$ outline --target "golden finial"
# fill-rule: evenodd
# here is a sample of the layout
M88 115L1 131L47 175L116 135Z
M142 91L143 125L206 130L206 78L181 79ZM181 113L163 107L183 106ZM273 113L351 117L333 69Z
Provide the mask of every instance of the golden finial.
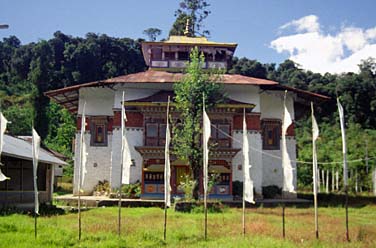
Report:
M190 34L190 20L191 19L187 18L186 23L186 27L184 33L185 36L189 36Z

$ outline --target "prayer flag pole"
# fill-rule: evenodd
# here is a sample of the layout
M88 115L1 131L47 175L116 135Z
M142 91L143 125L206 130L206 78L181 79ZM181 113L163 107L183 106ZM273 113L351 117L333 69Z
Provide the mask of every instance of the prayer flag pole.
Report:
M345 203L346 223L346 239L349 243L350 241L349 235L348 218L348 183L347 176L348 178L347 171L347 157L346 152L347 154L346 139L345 126L344 113L342 105L341 105L339 100L337 97L337 102L339 113L341 129L342 138L343 166L343 179L345 195Z
M121 191L122 186L122 182L123 178L122 179L123 171L123 163L124 145L124 141L123 143L124 135L124 120L125 116L124 101L124 90L122 95L121 110L121 125L122 145L121 152L120 171L120 176L119 189L118 212L118 234L120 237L121 233L121 213L122 189Z
M286 137L288 127L292 124L292 119L290 114L286 106L286 104L287 90L286 90L284 95L283 106L284 107L282 119L282 150L282 159L283 179L282 200L282 202L284 197L283 196L285 192L291 193L295 193L293 182L293 176L292 172L293 170L291 165L291 161L287 150ZM283 201L282 208L282 222L283 234L283 238L285 238L285 204Z
M205 241L207 238L207 197L208 177L208 143L211 133L211 127L210 120L207 115L205 109L205 97L203 93L203 171L204 201L205 228L204 233Z
M312 131L312 151L313 157L312 155L313 163L313 186L314 202L315 222L315 231L316 239L320 238L319 237L318 224L318 213L317 194L317 187L318 189L317 180L317 175L318 171L317 164L316 141L319 135L319 131L317 123L315 118L314 115L313 103L311 101L311 105Z
M249 146L247 132L247 128L245 112L245 107L243 110L243 164L243 219L243 236L245 236L246 229L245 226L245 201L249 202L254 204L253 183L250 176L250 168L251 168L249 160Z
M121 188L123 183L125 184L129 184L130 180L130 167L132 162L128 142L126 138L126 132L125 123L127 120L125 110L124 102L125 102L124 92L123 90L122 101L121 123L122 141L121 155L120 170L120 180L119 191L118 212L118 233L120 237L121 231L121 207L122 195Z
M164 241L166 241L167 218L167 208L170 207L171 203L170 196L171 198L170 175L170 159L169 155L170 139L169 118L169 112L170 96L168 96L167 110L166 119L166 131L165 152L165 160L164 179L164 183L165 187L164 188L165 192L165 196L164 217Z
M37 238L37 215L39 215L39 201L38 197L37 180L37 173L38 163L40 144L40 138L36 131L32 127L32 147L33 167L34 187L34 195L35 207L34 220L35 238Z
M84 174L86 173L86 168L84 168L86 161L86 150L84 137L86 126L86 121L85 112L86 102L85 100L83 107L81 119L81 123L80 144L80 165L78 173L79 180L78 187L78 223L79 225L78 236L79 242L81 239L81 188L83 181Z

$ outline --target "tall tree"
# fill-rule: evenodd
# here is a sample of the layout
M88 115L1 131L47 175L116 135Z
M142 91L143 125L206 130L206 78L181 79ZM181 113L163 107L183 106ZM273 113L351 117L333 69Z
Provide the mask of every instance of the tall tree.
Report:
M162 31L160 29L156 28L149 28L145 30L144 29L143 34L146 35L149 39L149 41L156 41L156 39L160 34L161 36Z
M211 12L207 9L211 5L205 0L182 0L179 5L179 9L175 13L176 20L170 32L170 35L180 35L184 34L186 24L186 20L189 18L189 32L191 36L197 36L195 35L204 36L209 36L210 32L207 30L203 30L204 26L203 22Z
M197 47L190 53L190 62L188 63L187 72L181 81L174 85L176 109L181 113L179 122L174 127L173 143L174 151L178 158L189 162L191 168L193 178L198 182L201 168L202 168L202 152L201 139L202 131L201 127L203 102L203 95L205 95L205 107L210 108L221 101L223 95L221 84L214 83L220 81L220 75L218 74L203 70L201 65L204 63L204 58L203 54L199 55ZM199 191L199 184L196 184L193 194L195 199L198 199Z

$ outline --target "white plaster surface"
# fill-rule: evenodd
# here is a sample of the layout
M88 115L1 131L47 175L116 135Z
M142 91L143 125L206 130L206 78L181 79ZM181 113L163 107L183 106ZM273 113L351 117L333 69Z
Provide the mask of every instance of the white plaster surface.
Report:
M82 110L84 101L86 101L85 115L90 116L88 115L97 116L112 116L113 112L112 107L113 107L114 91L109 88L93 88L95 87L85 88L86 87L79 89L79 108L78 113L82 115Z
M262 156L263 166L263 173L262 186L276 185L282 189L283 183L283 176L282 163L281 156L282 158L281 150L265 150ZM296 190L297 184L296 177L297 175L295 159L296 161L296 142L294 138L288 137L286 141L287 143L287 148L289 156L292 161L293 175L293 184Z
M283 102L284 92L282 91L265 91L260 94L260 101L261 119L268 118L278 119L282 120L283 110ZM295 119L294 114L293 93L289 93L287 94L286 103L287 109L288 109L291 115L292 120L294 120Z
M260 112L260 101L259 88L258 86L248 85L226 85L225 84L224 89L230 99L246 103L251 103L256 105L254 109L253 108L253 112Z
M131 158L135 160L136 166L131 166L130 177L130 183L136 183L137 181L141 182L142 170L142 157L135 149L136 146L143 146L143 128L127 128L126 135L128 143L131 153ZM112 188L119 188L120 184L121 150L121 129L118 128L113 130L112 148L113 147L111 163L111 179L110 184Z
M263 170L262 157L262 153L258 152L262 149L262 144L261 135L259 132L249 131L247 134L249 142L249 157L251 165L250 176L254 183L254 189L257 194L262 194L262 178ZM238 165L242 165L243 168L243 155L241 150L234 157L232 161L233 181L239 181L243 182L243 171L238 169ZM233 141L233 148L242 149L243 142L243 132L239 130L232 132L233 138L239 142Z
M110 155L111 153L112 135L108 135L108 145L104 147L102 146L90 146L90 139L91 135L89 133L85 133L85 138L87 154L87 159L86 168L87 172L84 178L82 190L84 195L87 195L92 193L95 186L101 181L105 180L110 181L110 162L111 158ZM78 172L80 160L79 156L80 146L79 142L80 138L80 133L77 133L76 136L74 164L74 194L78 194Z

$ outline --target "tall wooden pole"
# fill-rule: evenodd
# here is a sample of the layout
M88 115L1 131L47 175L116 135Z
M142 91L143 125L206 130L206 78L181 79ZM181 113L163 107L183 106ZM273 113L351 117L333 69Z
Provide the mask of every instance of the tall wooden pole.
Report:
M208 185L204 185L204 237L206 241L207 239L207 186ZM203 159L204 157L204 162L203 166L205 171L204 175L203 174L204 184L208 183L207 182L207 178L206 180L207 175L205 175L206 172L207 174L207 170L205 169L207 157L206 159L206 150L204 150ZM207 142L206 141L205 138L206 140L205 128L203 128L203 142ZM203 93L203 109L205 112L205 96ZM205 147L205 144L203 143L203 147ZM205 121L204 119L203 123ZM206 148L207 150L207 147Z
M169 198L167 200L167 191L169 191L170 185L169 179L167 183L166 176L167 176L166 171L166 166L165 167L165 196L164 213L164 241L166 241L167 223L167 201ZM170 96L168 96L168 102L167 106L166 121L167 125L169 125L169 112ZM170 159L168 158L164 157L166 158L164 159ZM165 160L165 165L166 165L166 161ZM169 131L169 128L168 130L165 131ZM167 143L167 140L166 141Z
M319 185L318 184L318 179L319 175L317 163L316 143L316 139L317 139L319 133L317 124L314 115L314 111L313 104L311 101L312 125L312 152L313 164L312 162L313 168L313 186L314 204L315 224L315 235L317 240L319 238L318 223L318 208L317 193Z
M242 206L242 217L243 231L243 235L244 237L246 232L245 221L245 179L245 173L246 165L247 164L243 163L243 189ZM243 110L243 119L245 118L245 107ZM243 128L243 133L245 129L245 127L244 126ZM244 121L243 120L243 125L244 125ZM243 137L243 141L244 143L244 138ZM244 148L244 144L243 145L243 150ZM242 160L245 161L245 160L246 159ZM244 154L244 151L243 152Z
M78 232L78 236L79 242L81 239L81 187L82 183L83 163L84 152L83 146L85 141L84 139L84 135L86 126L85 113L86 102L84 102L84 104L82 112L81 128L80 143L80 165L78 173L79 180L78 187L78 226L79 224Z
M285 238L285 203L283 203L282 206L282 230L283 238Z
M122 142L120 167L119 189L118 210L118 234L120 238L121 232L121 215L122 197L122 192L123 174L123 170L124 152L125 146L124 147L125 132L125 118L124 99L124 90L122 93L121 112L121 140Z

